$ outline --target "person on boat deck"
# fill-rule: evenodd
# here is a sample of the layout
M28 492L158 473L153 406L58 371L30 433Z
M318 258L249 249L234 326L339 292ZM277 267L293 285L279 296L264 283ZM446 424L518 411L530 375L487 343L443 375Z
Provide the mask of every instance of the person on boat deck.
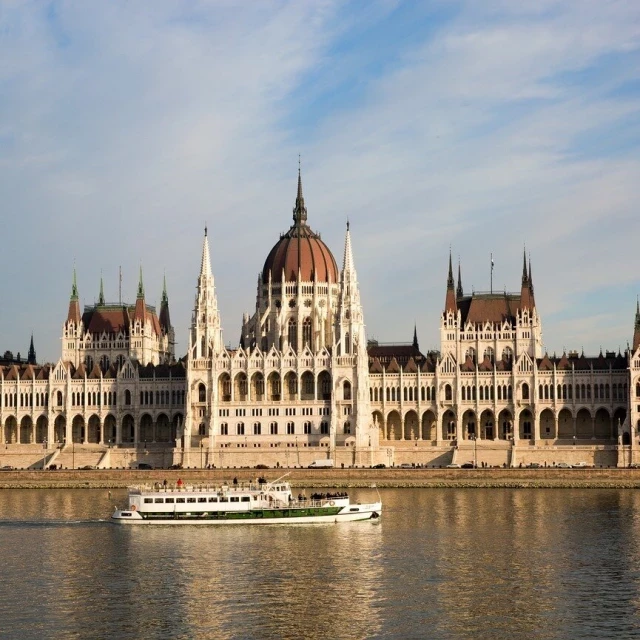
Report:
M238 482L237 477L234 477L233 480L233 485L236 486L238 485Z
M181 478L178 478L176 485L180 490L182 488L184 483L183 482Z

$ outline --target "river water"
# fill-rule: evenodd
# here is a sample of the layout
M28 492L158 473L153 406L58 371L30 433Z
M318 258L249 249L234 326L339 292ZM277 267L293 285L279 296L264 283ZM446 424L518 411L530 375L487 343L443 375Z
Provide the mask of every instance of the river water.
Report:
M598 489L381 489L384 508L382 522L262 527L118 527L106 521L115 502L125 503L124 491L88 490L0 490L0 638L309 638L640 638L640 491ZM376 497L375 489L352 490L352 497L368 502Z

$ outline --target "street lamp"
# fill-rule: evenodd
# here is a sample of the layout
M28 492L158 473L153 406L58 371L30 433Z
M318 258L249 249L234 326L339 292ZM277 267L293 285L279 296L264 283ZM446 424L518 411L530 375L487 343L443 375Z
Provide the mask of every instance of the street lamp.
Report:
M475 434L474 433L471 437L473 441L474 445L474 468L477 468L477 438Z
M203 443L201 440L200 444L201 458L201 470L203 467Z
M47 449L47 440L48 439L44 438L43 443L44 454L43 463L42 469L45 470L46 469Z

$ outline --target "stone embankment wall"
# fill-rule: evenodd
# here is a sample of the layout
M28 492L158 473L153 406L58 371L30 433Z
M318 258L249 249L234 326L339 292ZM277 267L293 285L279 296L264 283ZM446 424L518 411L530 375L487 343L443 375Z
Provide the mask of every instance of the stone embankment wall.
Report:
M640 488L640 469L434 469L331 469L321 470L299 469L287 471L272 469L263 470L255 469L128 470L4 471L0 473L0 488L121 488L137 484L162 482L166 479L171 485L180 478L187 484L207 483L212 484L232 483L234 478L241 482L246 482L261 476L270 481L288 473L287 480L295 487L370 487L374 485L380 488L388 487L463 488L575 488L582 487L605 488Z

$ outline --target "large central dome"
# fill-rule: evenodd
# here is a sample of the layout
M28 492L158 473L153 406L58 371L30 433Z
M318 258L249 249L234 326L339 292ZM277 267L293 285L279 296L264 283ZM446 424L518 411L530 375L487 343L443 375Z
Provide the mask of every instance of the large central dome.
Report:
M336 262L331 252L321 239L319 235L313 232L307 224L307 213L302 192L301 177L299 172L297 197L293 213L294 225L283 235L270 252L263 267L262 280L264 284L268 283L270 275L272 283L280 283L283 279L287 282L296 282L299 276L301 281L338 282L339 275Z

